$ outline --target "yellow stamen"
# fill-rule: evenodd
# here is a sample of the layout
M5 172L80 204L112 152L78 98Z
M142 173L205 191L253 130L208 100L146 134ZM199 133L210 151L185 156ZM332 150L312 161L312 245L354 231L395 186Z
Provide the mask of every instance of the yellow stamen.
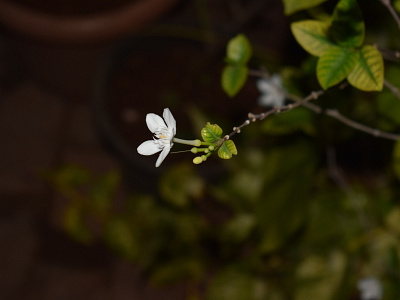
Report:
M161 138L165 139L167 137L163 135L160 135L160 139Z

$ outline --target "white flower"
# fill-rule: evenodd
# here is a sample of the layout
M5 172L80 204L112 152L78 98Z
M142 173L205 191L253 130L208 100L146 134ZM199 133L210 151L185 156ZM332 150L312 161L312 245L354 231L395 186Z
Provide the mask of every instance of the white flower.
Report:
M379 280L373 277L368 277L370 278L365 278L358 281L358 290L359 288L361 294L360 296L362 300L380 300L382 297L382 288L381 284Z
M275 74L268 79L264 78L258 79L256 83L258 90L263 94L259 98L259 104L263 106L281 107L284 105L285 95L281 79L279 75Z
M170 150L173 145L172 141L176 133L176 122L173 116L168 108L165 108L163 114L164 121L160 116L153 113L147 114L146 118L146 122L149 129L154 135L153 140L149 140L144 142L138 146L137 150L139 154L144 155L152 155L160 151L162 151L159 156L156 163L156 167L159 167L163 161L170 151Z

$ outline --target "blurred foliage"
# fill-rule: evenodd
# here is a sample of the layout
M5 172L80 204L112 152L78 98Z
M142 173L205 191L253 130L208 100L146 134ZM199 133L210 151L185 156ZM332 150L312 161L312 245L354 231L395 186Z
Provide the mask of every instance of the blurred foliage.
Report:
M235 142L240 154L228 161L210 160L205 171L183 158L181 163L166 168L151 194L140 193L138 186L127 196L117 196L122 189L118 172L112 172L99 176L79 167L67 166L54 172L51 177L53 185L69 202L63 221L64 230L78 241L86 243L102 242L115 253L141 266L154 284L184 281L190 286L189 299L226 300L255 300L358 299L357 283L360 278L374 276L383 283L384 299L400 299L400 142L387 142L357 131L323 115L317 115L301 107L288 112L271 116L259 123L245 127L242 133L235 135ZM400 100L385 88L382 92L368 93L349 87L344 89L332 89L316 102L324 109L335 108L359 122L382 130L400 132ZM303 97L319 87L315 74L316 58L307 57L295 66L280 66L280 71L287 91ZM376 15L382 22L374 32L366 31L366 39L382 41L384 47L400 47L400 43L389 37L398 32L395 24L387 25L387 17ZM337 3L336 1L284 1L286 14L291 14L294 19L304 15L303 9L313 8L322 2ZM241 37L236 50L240 55L229 54L228 66L238 65L242 68L247 68L249 50ZM399 68L396 62L385 62L387 79L396 86L400 86ZM192 109L193 122L203 126L206 114L199 109ZM215 140L214 134L222 136L222 129L215 128L202 132L204 140ZM378 2L358 1L363 10L375 13ZM238 82L228 88L234 95L235 85L246 84L236 74ZM336 160L329 156L329 149L334 149ZM328 27L319 27L322 33L326 32ZM225 174L216 178L215 174Z

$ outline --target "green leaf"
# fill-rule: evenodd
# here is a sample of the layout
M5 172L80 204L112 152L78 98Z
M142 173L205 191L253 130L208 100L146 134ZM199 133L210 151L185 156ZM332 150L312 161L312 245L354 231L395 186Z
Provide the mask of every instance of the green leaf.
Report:
M162 265L158 265L154 273L151 277L151 282L157 286L176 283L178 281L182 280L195 279L199 279L203 273L204 263L197 259L193 258L181 258L171 261L167 260Z
M248 273L237 267L231 267L219 272L212 280L208 289L207 300L257 300L266 299L266 287L264 281Z
M206 125L201 131L201 135L204 141L209 143L213 143L219 140L220 139L223 132L221 128L216 124L210 124L208 121Z
M325 22L312 20L303 21L295 22L291 24L291 30L295 38L300 45L308 52L313 55L318 57L322 55L329 49L335 45L330 41L328 33L330 24Z
M339 45L345 47L359 47L363 44L364 40L365 31L365 27L361 11L356 0L341 0L336 6L333 15L332 24L330 28L330 35L335 42Z
M107 213L117 189L120 180L119 173L115 171L112 171L107 173L95 180L91 189L90 205L93 210L98 213L102 214Z
M301 300L318 299L321 300L330 300L335 298L335 294L339 288L345 274L347 265L347 259L345 254L337 251L332 253L326 258L314 255L308 255L299 266L296 272L297 286L294 300Z
M323 89L326 89L340 82L348 76L348 75L353 69L358 59L359 53L345 48L337 47L332 47L325 52L319 59L317 65L317 77L319 82Z
M387 227L392 233L396 235L400 235L400 208L399 206L395 206L388 214L385 221Z
M197 198L201 197L204 188L204 184L201 178L195 173L193 168L193 164L183 164L179 165L176 165L165 173L160 180L159 189L164 200L169 203L177 207L183 207L187 206L190 202L191 198Z
M288 15L292 14L297 11L311 8L320 4L326 1L327 0L301 0L303 1L295 0L283 0L284 7L284 11L285 15Z
M348 80L350 84L359 89L365 91L381 91L383 87L384 71L384 66L383 59L381 54L374 46L366 45L360 50L360 54L358 60L355 65L353 69L348 76Z
M400 180L400 141L397 141L395 144L395 146L393 152L393 166L395 174L398 180Z
M228 65L224 67L221 78L221 84L223 89L228 96L232 97L236 95L241 89L244 85L247 79L248 73L248 68L244 65Z
M104 232L104 238L109 247L118 253L128 259L134 259L138 255L140 247L136 239L136 235L132 227L127 221L121 218L116 218L111 220L106 224Z
M72 190L76 189L86 184L90 181L91 176L88 170L80 166L72 165L67 165L55 171L51 178L56 187L63 192L65 191Z
M218 151L218 156L223 159L229 159L233 156L231 155L237 155L237 150L235 145L233 141L232 140L228 140L222 144Z
M229 41L227 45L226 58L229 63L238 64L246 64L249 60L251 58L252 52L252 48L250 43L246 37L246 36L242 34L239 34L233 38Z
M63 219L63 227L66 232L72 237L78 241L85 244L89 244L93 238L90 232L88 227L85 223L84 218L84 212L80 204L73 204L68 207L64 214Z
M256 223L255 216L251 214L242 213L242 214L236 216L225 224L222 230L222 239L225 240L235 242L241 242L247 238L251 233Z
M392 6L393 4L393 8L399 13L400 11L400 0L394 0Z

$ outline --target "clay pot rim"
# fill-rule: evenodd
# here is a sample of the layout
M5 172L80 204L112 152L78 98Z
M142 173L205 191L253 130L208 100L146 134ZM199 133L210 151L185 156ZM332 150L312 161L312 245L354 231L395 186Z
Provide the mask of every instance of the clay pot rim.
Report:
M180 0L140 0L124 5L117 9L99 13L76 17L64 17L34 10L14 3L11 1L0 0L0 22L9 28L31 38L53 42L76 43L88 43L105 41L119 37L127 33L131 33L144 27L145 24L150 22L160 16Z

